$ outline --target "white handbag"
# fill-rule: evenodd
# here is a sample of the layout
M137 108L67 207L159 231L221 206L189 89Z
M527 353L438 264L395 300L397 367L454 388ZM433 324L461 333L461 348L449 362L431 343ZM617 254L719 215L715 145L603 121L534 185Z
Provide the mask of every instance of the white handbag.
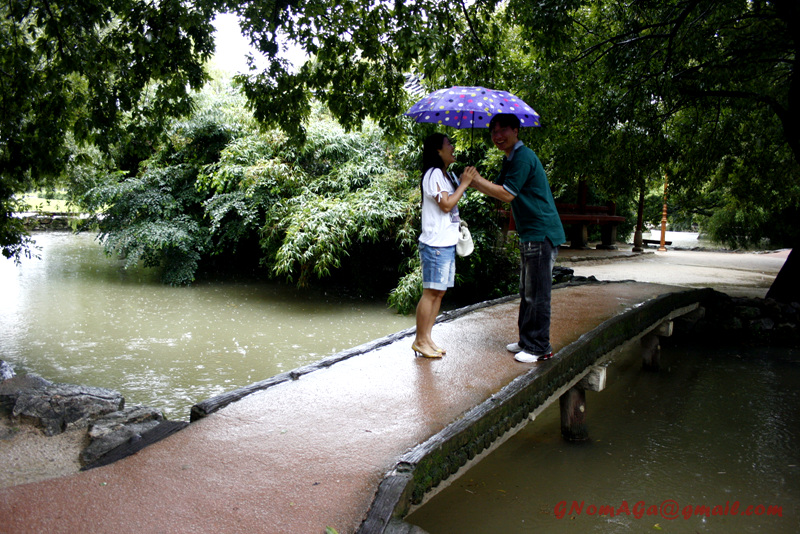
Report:
M473 241L466 222L462 220L460 223L460 235L456 247L456 254L462 257L465 257L471 254L474 249Z

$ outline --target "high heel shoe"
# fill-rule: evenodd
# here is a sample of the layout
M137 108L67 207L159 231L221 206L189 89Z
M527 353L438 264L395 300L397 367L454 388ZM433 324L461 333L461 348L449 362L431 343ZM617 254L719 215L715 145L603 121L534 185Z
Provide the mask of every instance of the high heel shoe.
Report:
M433 353L427 353L417 346L416 343L412 343L412 347L411 347L414 352L415 356L420 356L428 358L442 358L442 353L434 351Z

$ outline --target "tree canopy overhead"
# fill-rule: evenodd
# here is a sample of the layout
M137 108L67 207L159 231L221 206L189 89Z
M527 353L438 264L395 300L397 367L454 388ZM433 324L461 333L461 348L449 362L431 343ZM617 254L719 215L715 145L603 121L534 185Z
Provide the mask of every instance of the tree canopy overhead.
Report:
M296 2L229 0L227 7L241 17L243 31L273 61L268 70L249 77L245 86L260 119L291 129L308 114L311 95L321 98L345 127L357 125L367 114L388 124L406 109L402 89L405 73L420 73L430 89L451 85L502 85L511 91L524 89L521 75L529 91L560 89L530 84L532 76L548 76L548 70L566 69L598 76L603 95L571 95L606 100L601 112L609 126L634 118L642 103L660 102L659 118L665 120L678 111L712 99L723 106L764 105L778 117L796 160L800 160L798 105L800 82L796 78L800 7L794 0L753 1L747 0L668 0L661 2L602 0L546 0L535 4L522 0L442 3L437 1L385 2L373 0ZM316 59L296 72L277 59L281 36L298 44ZM534 59L520 69L520 53Z
M207 80L203 65L213 52L213 2L184 2L180 0L88 0L60 2L45 0L11 0L0 5L0 227L0 245L5 256L17 256L21 251L22 228L12 218L14 193L52 182L60 177L72 156L71 143L88 141L106 150L113 145L142 143L146 152L147 143L163 131L169 117L188 113L191 103L190 94Z
M479 0L470 2L349 0L197 0L191 4L177 0L89 0L73 6L37 0L0 5L0 110L0 173L2 177L0 243L6 256L18 254L21 230L11 218L13 193L53 179L79 159L74 147L84 140L117 155L113 164L130 177L137 174L139 164L159 152L159 135L169 131L165 117L186 115L190 108L190 92L205 82L203 63L213 50L211 21L217 9L238 14L245 35L271 60L267 68L237 78L251 109L264 126L280 126L295 143L305 139L318 110L326 109L348 130L359 129L367 116L376 119L384 132L406 135L417 131L402 114L413 103L404 89L407 75L416 75L427 90L456 85L480 85L513 91L542 115L542 128L536 128L534 143L556 188L587 178L600 194L625 202L670 172L671 198L705 214L714 214L730 241L775 235L776 221L784 221L786 243L796 239L800 197L798 138L797 24L800 5L794 0L666 0L662 2L603 0ZM283 39L300 45L313 59L296 70L278 56ZM141 177L157 179L152 166ZM185 197L187 207L197 204L192 194ZM489 168L497 158L482 161Z
M731 160L739 158L738 168L749 169L752 141L769 148L753 155L760 160L773 152L772 162L752 162L752 186L772 191L772 185L787 180L798 183L800 154L800 82L796 76L800 4L793 0L668 0L661 2L605 0L546 0L533 4L523 0L442 3L437 1L383 2L374 0L296 2L230 1L226 6L241 17L243 32L273 61L268 69L241 78L257 118L301 137L312 97L322 100L345 127L355 127L368 115L392 132L411 103L403 89L406 74L417 74L428 91L452 85L480 85L514 91L542 114L542 127L536 142L556 182L590 176L608 194L634 190L670 170L676 192L684 190L683 201L694 199L710 177L723 175ZM276 58L282 38L303 47L314 59L296 71ZM797 191L783 197L797 204Z

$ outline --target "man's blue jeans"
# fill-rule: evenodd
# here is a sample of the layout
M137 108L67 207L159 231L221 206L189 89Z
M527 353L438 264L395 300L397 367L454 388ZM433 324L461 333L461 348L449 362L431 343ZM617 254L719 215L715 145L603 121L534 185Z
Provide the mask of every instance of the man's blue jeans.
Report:
M552 352L550 341L551 296L552 284L552 271L558 251L557 247L552 246L548 239L541 242L520 242L521 256L520 285L520 305L518 322L519 328L519 344L525 351L535 354L540 354Z

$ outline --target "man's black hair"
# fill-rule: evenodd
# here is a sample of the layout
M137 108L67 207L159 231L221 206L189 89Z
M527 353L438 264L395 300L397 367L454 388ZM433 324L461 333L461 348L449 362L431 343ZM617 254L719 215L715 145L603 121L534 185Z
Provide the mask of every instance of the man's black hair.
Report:
M488 126L490 131L493 130L496 124L502 127L509 127L513 129L520 129L520 122L519 118L515 115L511 114L497 114L492 117L490 121Z

